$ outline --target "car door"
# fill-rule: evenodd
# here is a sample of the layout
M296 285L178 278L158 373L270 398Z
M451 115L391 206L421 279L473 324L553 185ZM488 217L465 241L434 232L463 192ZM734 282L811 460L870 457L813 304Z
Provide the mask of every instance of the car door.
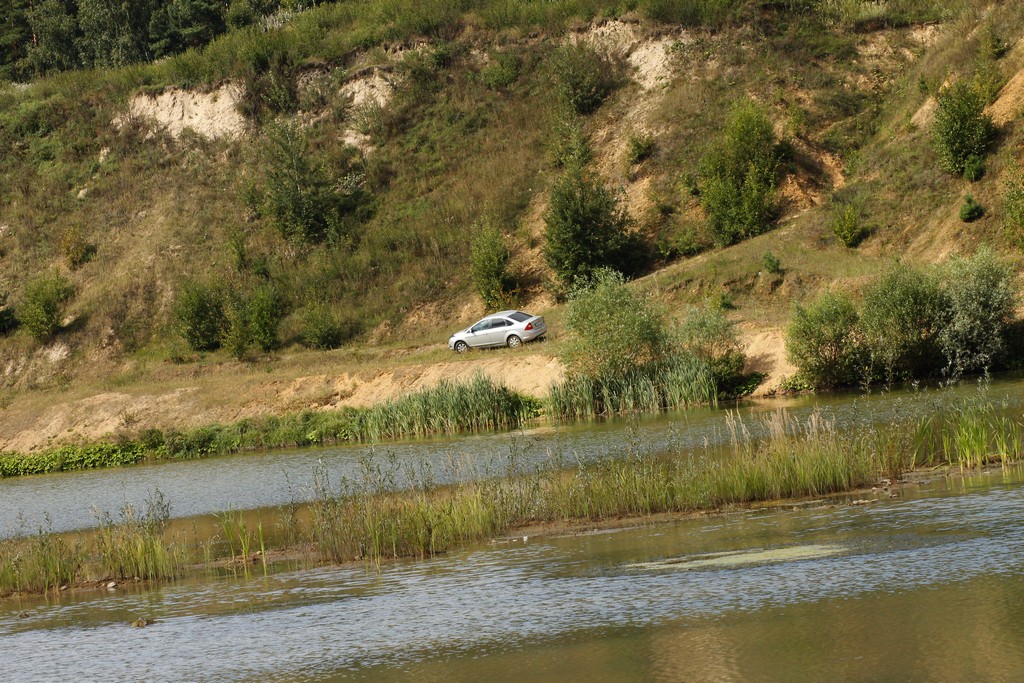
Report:
M490 329L490 320L485 319L478 322L471 327L468 334L465 339L467 343L470 347L479 347L487 345L487 336Z

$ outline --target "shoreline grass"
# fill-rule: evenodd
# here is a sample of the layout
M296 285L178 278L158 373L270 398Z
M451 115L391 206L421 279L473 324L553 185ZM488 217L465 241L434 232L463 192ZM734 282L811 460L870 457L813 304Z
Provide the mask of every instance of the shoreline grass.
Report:
M546 466L519 466L512 452L506 472L456 484L437 484L429 467L406 470L414 475L409 489L397 490L392 469L409 465L368 463L358 480L330 482L323 471L314 473L314 497L299 516L293 510L277 509L279 536L264 538L262 515L255 531L230 513L221 519L225 538L189 539L180 534L166 538L167 505L158 493L143 512L127 507L116 522L104 516L94 544L85 532L75 535L47 533L0 542L0 595L49 592L95 580L136 578L166 580L210 570L226 557L214 556L215 544L229 547L232 566L256 561L283 545L315 548L311 561L379 563L397 558L423 558L532 525L721 510L735 505L833 494L860 489L887 479L893 485L914 469L942 466L963 470L1021 462L1024 424L980 393L978 398L927 406L928 412L903 416L886 425L843 432L819 413L799 422L782 409L748 425L735 414L729 415L730 442L685 452L661 453L634 445L620 457L572 464L554 456Z
M345 443L362 443L411 437L420 437L516 428L540 414L541 401L518 393L478 373L466 383L443 381L436 386L364 409L350 408L328 411L305 411L291 415L248 418L226 425L213 424L186 431L151 429L117 442L79 446L69 445L36 454L0 452L0 478L47 473L129 465L145 461L194 459L241 452L293 447L297 448Z

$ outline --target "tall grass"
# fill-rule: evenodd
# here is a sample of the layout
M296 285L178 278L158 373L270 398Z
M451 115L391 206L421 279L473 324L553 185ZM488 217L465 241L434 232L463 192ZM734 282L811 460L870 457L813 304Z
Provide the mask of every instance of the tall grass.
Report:
M568 421L619 414L627 414L684 408L695 405L712 405L716 403L717 391L710 368L706 363L694 357L680 355L654 367L634 370L619 376L597 379L581 376L568 377L563 383L551 385L546 407L548 414L554 419Z
M439 484L431 467L366 460L358 477L332 483L323 469L314 473L313 500L301 516L289 508L279 510L279 526L290 525L280 542L315 546L320 558L338 562L360 560L377 563L391 558L432 556L467 542L490 538L530 524L717 509L760 501L832 494L868 486L887 478L894 485L906 472L924 466L949 465L963 469L1021 461L1024 423L983 393L973 399L946 404L941 398L883 425L845 431L818 412L801 422L783 410L750 421L730 413L725 424L732 438L722 444L681 452L659 452L638 442L619 457L572 464L555 456L544 466L520 466L514 446L504 473L466 469L469 465L452 461L448 480L464 483ZM0 542L0 595L17 591L44 592L91 579L120 578L172 579L185 573L192 562L213 563L210 543L188 542L166 533L167 505L158 492L140 512L128 506L117 521L102 516L99 531L74 537L42 531L32 536ZM241 515L229 514L220 517L233 568L240 559L247 569L257 541L266 567L266 543L260 522L254 531ZM399 489L399 469L403 468L408 487Z
M249 418L227 425L212 424L187 431L148 429L132 439L125 439L120 442L85 446L66 446L39 454L0 453L0 478L13 476L134 464L146 459L195 459L216 455L273 448L302 447L348 442L373 442L386 439L516 428L540 413L541 403L478 374L466 383L443 381L438 385L367 409L345 408L329 411L303 411L292 415Z

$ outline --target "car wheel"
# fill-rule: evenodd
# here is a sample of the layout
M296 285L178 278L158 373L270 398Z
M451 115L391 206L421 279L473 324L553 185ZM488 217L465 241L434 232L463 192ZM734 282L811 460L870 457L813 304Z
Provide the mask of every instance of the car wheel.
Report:
M455 352L460 353L464 353L469 350L468 344L464 341L459 341L455 342L454 348Z
M507 346L510 348L517 348L521 346L523 342L522 342L521 338L516 335L510 335L507 340Z

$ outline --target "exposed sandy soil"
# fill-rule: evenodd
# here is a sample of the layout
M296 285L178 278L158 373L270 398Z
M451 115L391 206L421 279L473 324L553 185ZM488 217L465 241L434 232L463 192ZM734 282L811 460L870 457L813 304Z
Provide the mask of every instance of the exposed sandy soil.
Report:
M394 363L389 367L375 370L312 374L289 378L271 374L224 378L224 383L214 377L177 380L157 389L112 391L70 396L57 391L46 394L23 394L0 412L0 451L34 452L65 443L95 441L151 427L181 429L263 415L291 413L306 410L328 410L345 406L365 407L439 384L443 380L466 382L478 372L527 395L543 398L551 384L564 378L564 369L556 358L544 351L513 352L502 350L475 352L467 359L429 363ZM784 335L781 330L742 330L742 342L749 359L749 370L767 373L768 377L754 395L772 395L782 380L796 371L785 359Z
M140 94L133 98L129 104L128 116L146 120L166 129L169 134L177 139L187 128L207 138L236 138L244 132L245 122L237 107L240 97L239 86L228 83L209 93L170 88L158 95ZM114 125L126 123L123 116Z

